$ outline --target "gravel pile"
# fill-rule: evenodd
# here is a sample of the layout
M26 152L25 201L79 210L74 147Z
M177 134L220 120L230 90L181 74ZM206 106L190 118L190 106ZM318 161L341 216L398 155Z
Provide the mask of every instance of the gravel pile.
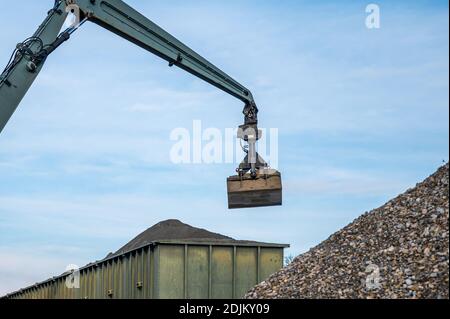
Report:
M449 298L449 165L447 164L423 182L379 208L366 213L319 245L308 252L299 256L290 264L247 293L246 298L424 298Z
M154 225L141 233L114 253L110 253L107 258L138 248L155 241L162 240L199 240L218 241L225 240L232 241L233 239L227 236L220 234L211 232L207 230L191 226L178 220L170 219L172 220L166 220Z

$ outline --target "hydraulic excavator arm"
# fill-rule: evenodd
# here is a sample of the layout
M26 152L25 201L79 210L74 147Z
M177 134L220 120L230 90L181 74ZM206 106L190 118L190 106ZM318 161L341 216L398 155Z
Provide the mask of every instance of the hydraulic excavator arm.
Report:
M266 163L256 152L256 141L262 136L257 127L257 118L258 110L251 91L242 85L164 30L121 0L55 0L54 6L33 36L18 44L6 68L0 76L0 132L2 131L24 96L33 83L49 55L62 44L70 38L71 34L87 21L93 22L103 27L166 60L170 66L176 66L192 74L244 102L244 124L239 127L238 136L248 143L247 156L237 170L242 181L246 173L250 172L251 179L257 179L259 170L268 168ZM75 15L75 21L71 27L59 33L69 13ZM252 206L266 206L261 204Z
M54 8L50 10L48 16L33 36L17 46L16 61L7 68L0 78L2 90L0 97L1 101L0 131L1 131L39 72L46 59L57 47L70 38L71 33L86 21L91 21L105 28L168 61L170 66L177 66L245 102L246 124L257 124L257 107L250 91L231 77L222 71L121 0L61 0L55 2ZM78 19L77 24L57 36L67 16L68 12L72 12ZM2 91L10 89L10 95ZM23 74L24 65L28 72Z
M49 11L47 16L43 22L32 36L21 43L17 44L9 62L0 76L0 133L2 131L19 104L35 80L44 65L45 59L41 59L37 66L32 60L39 54L43 57L45 50L49 49L49 45L55 43L67 16L64 3L55 2L55 6Z

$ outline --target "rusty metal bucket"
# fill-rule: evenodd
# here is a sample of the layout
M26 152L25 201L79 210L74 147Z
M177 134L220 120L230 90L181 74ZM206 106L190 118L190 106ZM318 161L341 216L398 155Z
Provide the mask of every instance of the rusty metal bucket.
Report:
M281 174L277 171L273 171L268 174L258 174L254 180L249 174L242 176L232 176L227 179L228 205L229 209L247 208L271 206L278 206L282 205L282 191Z

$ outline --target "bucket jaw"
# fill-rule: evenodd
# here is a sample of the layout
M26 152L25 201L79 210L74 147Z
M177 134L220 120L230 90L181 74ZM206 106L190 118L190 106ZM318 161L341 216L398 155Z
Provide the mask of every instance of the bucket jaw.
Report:
M256 143L262 136L262 131L259 131L256 124L244 124L238 128L238 137L249 144L242 148L247 154L244 159L236 170L237 175L229 177L227 181L228 205L229 209L248 208L272 206L277 206L282 205L282 191L281 174L277 171L269 168L268 164L264 160L256 151Z
M267 169L267 171L263 170L259 170L256 177L252 177L249 173L242 176L232 176L227 179L228 205L229 209L252 208L257 207L278 206L282 205L282 191L281 174L274 170Z

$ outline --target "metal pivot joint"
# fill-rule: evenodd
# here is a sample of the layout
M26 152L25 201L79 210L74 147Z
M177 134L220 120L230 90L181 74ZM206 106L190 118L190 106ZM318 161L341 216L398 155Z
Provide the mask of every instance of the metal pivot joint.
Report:
M245 117L245 123L246 125L250 125L252 124L256 125L258 121L257 116L257 115L259 111L254 101L250 101L248 102L247 102L244 108L243 113Z

